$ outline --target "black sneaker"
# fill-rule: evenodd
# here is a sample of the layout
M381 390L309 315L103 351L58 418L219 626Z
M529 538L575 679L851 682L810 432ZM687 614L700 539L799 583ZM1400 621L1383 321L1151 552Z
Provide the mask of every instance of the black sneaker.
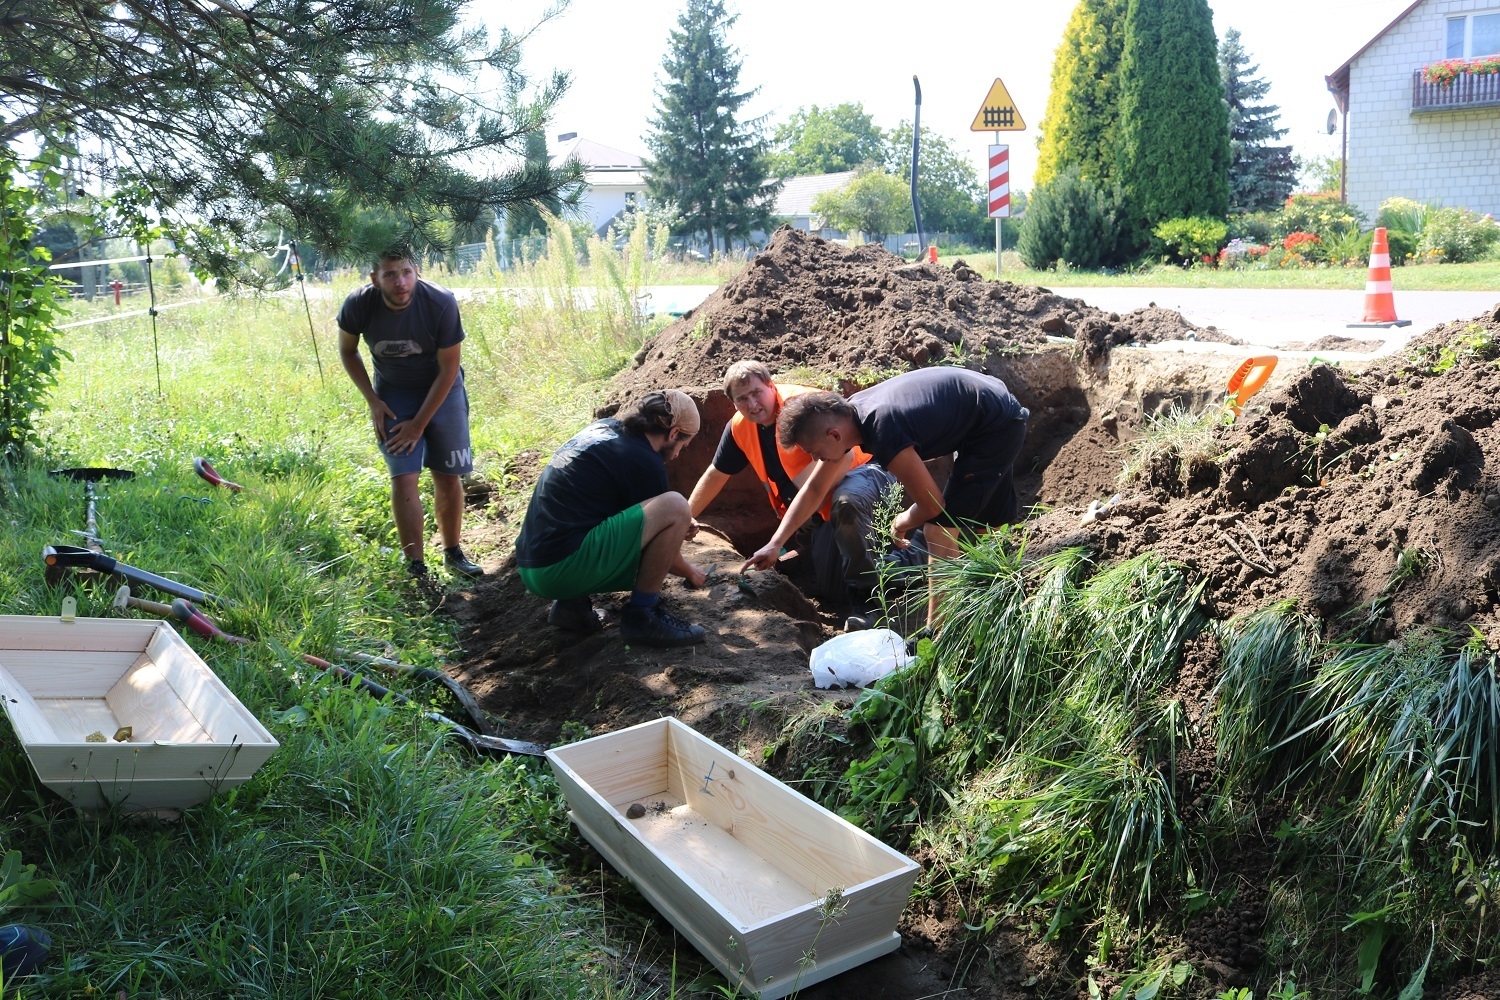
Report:
M658 604L650 608L627 606L621 617L620 633L626 643L660 647L680 647L704 642L706 633L702 627L671 615Z
M584 634L592 634L600 632L603 628L603 618L601 613L593 608L590 598L586 596L580 598L553 601L547 617L548 624L569 631Z
M844 631L849 632L863 631L874 627L880 615L880 610L872 594L866 593L862 594L851 590L850 597L850 610L845 622Z
M40 928L23 925L0 925L0 979L9 984L13 979L32 974L48 960L52 943L50 935Z
M460 546L455 546L444 551L444 563L447 569L456 575L471 579L477 579L484 576L485 572L481 566L469 560L463 552Z

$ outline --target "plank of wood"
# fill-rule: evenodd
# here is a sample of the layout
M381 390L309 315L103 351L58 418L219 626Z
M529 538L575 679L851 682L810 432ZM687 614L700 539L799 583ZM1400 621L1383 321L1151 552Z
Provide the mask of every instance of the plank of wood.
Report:
M549 751L548 756L584 778L585 783L606 802L629 801L668 788L666 746L670 719L662 718Z
M64 698L60 699L38 699L36 704L50 725L53 733L52 743L84 743L89 734L96 732L102 733L108 741L121 726L104 698Z
M173 631L164 630L153 639L146 652L152 656L166 681L212 742L223 743L275 743L274 739L256 717L244 706L192 648ZM159 739L176 739L163 736Z
M132 742L213 743L212 738L183 702L165 676L159 664L145 652L141 662L132 667L107 693L105 699L121 726L131 726L134 731Z
M29 745L25 749L39 777L46 783L76 781L106 781L114 783L149 780L194 780L212 783L250 775L263 764L274 750L275 746L203 744L169 745L150 743L104 743L100 744L53 744Z
M0 650L132 651L137 654L145 649L155 631L166 627L162 622L139 619L111 618L77 618L71 623L52 616L0 615Z
M101 697L141 655L142 649L111 651L34 650L0 649L0 663L35 697Z
M24 745L30 743L56 742L56 735L41 709L31 694L4 666L0 664L0 701L18 737Z

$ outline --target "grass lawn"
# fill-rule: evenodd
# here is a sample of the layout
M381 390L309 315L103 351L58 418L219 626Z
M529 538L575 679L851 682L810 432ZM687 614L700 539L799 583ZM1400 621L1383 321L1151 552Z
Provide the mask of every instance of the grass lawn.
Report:
M113 587L46 586L39 552L49 542L75 543L86 514L81 484L49 476L46 469L81 465L129 468L137 478L100 487L98 526L107 552L121 560L234 599L235 607L215 615L226 631L262 640L244 648L187 638L283 745L249 783L167 823L78 814L39 786L7 722L0 721L0 856L12 851L60 889L50 903L13 908L0 886L0 922L39 923L58 943L44 978L0 987L3 996L154 996L593 997L615 992L615 968L600 946L599 905L566 882L552 863L573 844L555 784L538 760L474 761L416 708L379 704L304 665L296 653L355 647L430 666L454 654L455 636L406 578L390 519L387 475L374 446L365 406L337 362L332 316L353 278L311 304L323 369L320 375L301 298L216 298L160 313L155 339L147 316L67 330L60 342L72 354L41 423L42 444L32 461L0 468L0 612L55 615L65 594L78 595L80 615L109 616ZM549 448L587 422L605 376L626 362L640 334L600 308L567 315L497 293L465 302L465 358L480 471L492 474L520 447ZM216 491L191 472L201 454L245 492Z

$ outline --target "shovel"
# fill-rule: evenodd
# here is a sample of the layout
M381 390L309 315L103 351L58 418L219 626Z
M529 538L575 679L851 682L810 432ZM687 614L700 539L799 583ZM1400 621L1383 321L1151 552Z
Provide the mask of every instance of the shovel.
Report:
M85 538L88 543L88 548L95 553L102 553L103 549L98 535L96 516L97 496L94 483L104 480L128 480L135 476L134 471L105 467L79 467L52 470L49 475L66 478L83 483L86 502L86 516L85 529L81 532L74 532Z

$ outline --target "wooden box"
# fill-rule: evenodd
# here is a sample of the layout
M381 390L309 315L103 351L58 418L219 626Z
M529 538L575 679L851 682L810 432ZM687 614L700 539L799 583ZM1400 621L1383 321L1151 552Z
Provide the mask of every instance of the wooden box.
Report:
M279 744L176 632L164 622L124 619L56 618L0 615L0 702L42 783L80 809L93 810L109 805L128 811L185 808L247 780L269 757ZM116 742L111 737L128 725L133 731L128 742ZM102 733L107 742L87 741L93 733Z
M547 752L580 832L742 993L773 1000L896 949L901 943L895 927L919 871L916 863L672 718L663 718ZM841 890L840 912L830 917L827 896Z

